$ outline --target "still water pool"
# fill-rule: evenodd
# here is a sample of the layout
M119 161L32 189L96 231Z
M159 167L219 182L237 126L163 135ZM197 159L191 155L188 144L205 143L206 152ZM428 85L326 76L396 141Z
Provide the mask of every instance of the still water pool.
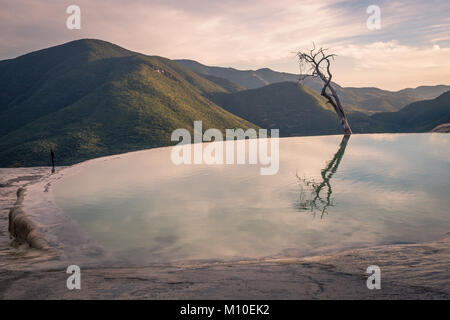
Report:
M260 165L174 165L171 160L171 148L153 149L94 160L67 169L62 179L55 182L52 189L56 204L91 235L115 259L140 263L159 263L204 260L222 261L271 257L301 256L330 253L350 248L397 243L411 243L439 239L450 231L450 175L450 134L412 134L404 135L373 134L369 135L352 135L349 140L339 136L280 138L280 162L278 174L271 176L260 175Z

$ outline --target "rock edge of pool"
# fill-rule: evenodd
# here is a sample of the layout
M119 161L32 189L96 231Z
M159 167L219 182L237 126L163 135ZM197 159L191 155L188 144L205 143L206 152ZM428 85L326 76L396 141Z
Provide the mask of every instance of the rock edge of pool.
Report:
M108 265L96 265L95 260L102 252L102 248L78 225L54 206L48 189L53 181L60 178L62 168L58 168L56 174L50 176L50 167L0 169L1 218L0 227L0 299L7 299L446 299L450 298L450 234L438 241L413 244L389 245L343 251L330 255L305 257L194 264L164 264L141 267L119 267ZM24 243L24 238L18 237L17 242L10 239L8 229L8 216L15 203L16 212L30 220L24 225L33 225L31 229L21 228L27 232L34 230L31 243L34 248ZM80 265L82 272L82 290L68 290L65 285L67 278L66 267L82 255L86 260ZM378 265L381 269L381 290L369 290L366 285L366 270L369 265ZM64 234L64 244L57 238ZM67 254L68 247L71 253Z

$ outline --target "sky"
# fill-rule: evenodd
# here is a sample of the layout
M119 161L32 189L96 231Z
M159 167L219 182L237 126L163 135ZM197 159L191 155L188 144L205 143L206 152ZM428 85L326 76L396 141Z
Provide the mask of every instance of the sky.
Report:
M333 79L342 86L366 87L373 86L389 90L395 90L423 85L450 84L450 0L410 0L404 1L352 0L163 0L0 0L0 59L9 59L32 51L82 38L96 38L112 42L128 49L150 55L158 55L173 59L185 58L192 59L204 64L247 69L270 68L277 71L300 73L295 53L311 47L313 42L318 46L329 48L330 52L338 54L332 66ZM66 21L70 14L66 13L67 7L74 4L81 8L81 30L66 28ZM380 9L380 29L367 28L367 20L372 21L373 11L366 12L372 4Z

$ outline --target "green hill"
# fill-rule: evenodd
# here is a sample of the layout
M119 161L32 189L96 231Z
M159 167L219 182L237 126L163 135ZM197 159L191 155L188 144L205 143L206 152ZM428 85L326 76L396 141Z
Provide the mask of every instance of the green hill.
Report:
M389 127L391 132L427 132L444 123L450 122L450 91L448 91L434 99L419 101L412 103L403 108L399 111L395 112L380 113L372 116L373 119L384 123Z
M186 128L192 130L193 120L203 120L203 128L247 128L256 126L226 111L207 98L214 94L228 92L224 88L200 76L196 73L170 60L155 56L147 56L127 50L105 41L84 39L38 51L13 59L0 61L0 85L2 89L0 96L0 166L25 165L48 165L50 147L55 148L58 165L66 165L96 157L146 148L170 145L170 133L177 128Z
M201 76L218 85L224 89L229 93L232 93L241 91L245 90L245 88L235 83L224 78L217 77L212 75L201 74ZM215 92L218 93L223 93L221 92Z
M357 88L349 87L343 87L333 82L332 84L338 93L345 110L350 111L359 111L370 115L378 112L393 111L397 111L408 104L416 101L435 98L446 91L450 90L450 86L441 85L433 86L422 86L415 88L404 89L397 92L368 87ZM213 76L226 79L237 84L247 89L256 89L271 84L289 81L292 82L298 82L300 75L282 72L277 72L267 68L255 70L239 70L232 68L216 67L206 66L195 61L182 59L183 60L174 60L179 63L202 75ZM322 81L316 78L308 77L301 83L319 93L323 86Z
M241 117L264 128L280 128L280 136L298 136L309 135L340 134L342 131L336 114L332 108L324 102L322 98L316 92L309 88L292 82L282 82L273 84L260 88L247 90L231 94L222 94L216 95L215 100L216 103L232 113ZM356 132L370 132L383 131L383 126L372 119L368 116L358 112L353 112L348 115L352 128Z

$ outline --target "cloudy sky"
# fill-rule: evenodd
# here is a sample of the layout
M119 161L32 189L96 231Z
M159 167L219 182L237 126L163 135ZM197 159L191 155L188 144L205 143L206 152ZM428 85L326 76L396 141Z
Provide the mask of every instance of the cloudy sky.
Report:
M326 47L339 55L332 68L335 81L345 86L373 86L393 90L421 85L450 84L450 0L410 0L406 1L352 0L163 0L0 0L0 59L12 58L31 51L82 38L96 38L106 40L132 50L151 55L158 55L170 58L186 58L196 60L204 64L249 69L268 67L278 71L299 73L294 52L310 47L313 41L318 45ZM66 26L66 7L76 3L81 9L81 30L69 30ZM370 5L378 5L381 13L381 28L373 30L368 29L366 22L370 15L366 11Z

